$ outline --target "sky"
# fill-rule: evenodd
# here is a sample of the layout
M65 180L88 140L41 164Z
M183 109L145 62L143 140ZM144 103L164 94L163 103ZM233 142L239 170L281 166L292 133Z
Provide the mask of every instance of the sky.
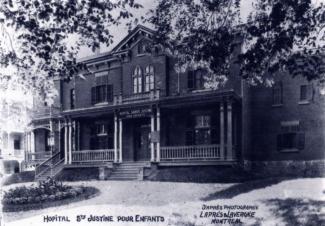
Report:
M109 51L115 46L128 34L128 30L126 26L122 24L123 25L121 25L117 27L112 27L111 32L113 36L113 44L109 46L101 45L100 52L105 52ZM148 14L149 10L154 8L157 4L157 0L137 0L136 2L140 3L143 7L142 9L136 10L133 13L134 17L133 19L137 18L140 22L141 20L141 16ZM249 13L253 8L252 7L252 2L255 0L241 0L241 17L243 21L245 21ZM83 47L79 53L78 58L89 57L87 56L96 55L89 48ZM140 24L147 26L152 26L149 24Z

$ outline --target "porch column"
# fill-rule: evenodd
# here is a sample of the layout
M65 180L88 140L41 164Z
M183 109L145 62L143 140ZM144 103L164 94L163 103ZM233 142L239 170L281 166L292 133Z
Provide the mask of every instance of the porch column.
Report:
M49 142L52 142L52 138L53 140L53 146L52 143L50 145L50 147L51 157L54 153L53 154L54 150L54 144L55 140L53 126L53 122L54 121L50 120L50 137L51 141Z
M26 152L29 153L30 151L30 145L29 147L30 144L30 140L29 142L30 137L30 133L28 132L26 132Z
M24 135L24 160L27 161L28 159L27 155L28 157L28 132L25 132Z
M64 148L65 158L64 163L67 164L68 162L68 124L69 123L65 122L64 127Z
M75 120L71 122L72 130L73 134L72 132L72 139L71 137L72 143L72 149L71 151L75 151L77 146L77 124L76 120ZM72 156L72 152L71 153Z
M122 142L122 132L123 132L122 130L123 126L122 119L119 119L119 150L120 148L119 153L119 162L122 162L122 149L123 151Z
M69 144L68 146L69 148L68 147L69 160L69 164L73 163L72 162L72 144L73 146L72 141L72 123L70 120L68 124L69 130L68 129L69 133L68 144Z
M233 103L229 102L227 104L227 159L233 159L232 140L232 104Z
M31 132L31 152L33 153L37 152L35 150L35 134L33 130ZM9 137L9 134L8 135Z
M158 136L157 145L157 156L156 158L157 162L160 162L160 108L157 108L157 132Z
M80 127L81 129L80 122L79 120L77 123L77 146L76 150L78 150L79 152L80 148L80 139L81 135L80 134L81 130Z
M58 124L58 151L60 154L59 153L60 157L61 158L62 158L61 153L61 123L59 119Z
M151 144L150 143L151 147L151 162L154 162L155 161L154 152L154 142L152 140L152 136L151 138L151 142L150 140ZM154 115L152 112L151 119L151 134L153 134L154 130Z
M116 163L118 160L118 149L117 145L118 141L118 122L116 114L114 116L114 162Z
M220 119L220 159L223 159L224 157L224 111L223 102L221 102L219 107Z

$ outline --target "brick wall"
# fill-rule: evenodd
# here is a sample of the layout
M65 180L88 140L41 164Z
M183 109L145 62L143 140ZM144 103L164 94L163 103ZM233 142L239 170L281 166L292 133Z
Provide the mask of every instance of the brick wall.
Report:
M250 109L252 122L251 126L251 151L252 159L257 160L312 160L324 158L325 140L325 117L324 112L325 108L324 96L321 96L315 84L313 84L314 89L312 98L308 104L299 104L300 90L300 85L305 84L312 84L303 78L299 77L292 79L289 75L279 74L276 79L283 81L283 105L279 106L272 106L272 88L267 88L259 86L251 88L252 96ZM277 136L281 131L281 121L292 121L294 120L299 121L302 130L305 134L305 149L297 152L286 153L277 150L277 144L276 140Z

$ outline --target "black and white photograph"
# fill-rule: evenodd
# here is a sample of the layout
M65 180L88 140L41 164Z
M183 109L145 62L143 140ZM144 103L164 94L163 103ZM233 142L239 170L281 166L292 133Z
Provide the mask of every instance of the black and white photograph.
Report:
M325 226L325 0L0 0L0 226L193 226L220 225L243 226Z

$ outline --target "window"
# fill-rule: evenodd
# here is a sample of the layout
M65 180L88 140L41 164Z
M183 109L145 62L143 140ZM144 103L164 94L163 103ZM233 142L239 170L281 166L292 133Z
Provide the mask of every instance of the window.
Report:
M113 85L108 84L106 85L100 85L93 87L92 88L92 104L94 104L106 102L112 102L113 100Z
M143 54L144 54L148 51L147 50L146 51L147 47L146 43L145 43L142 41L141 40L138 44L138 55Z
M189 89L200 90L205 89L205 82L206 70L200 69L193 71L189 71L188 74L188 87Z
M75 89L71 89L70 92L70 109L74 109L75 107Z
M98 136L107 135L107 125L105 124L99 124L97 125L96 126L96 135Z
M20 150L21 149L20 144L20 140L19 139L15 139L14 142L14 150Z
M211 123L211 119L209 115L199 115L195 117L195 143L196 145L205 144L210 144L211 142L211 128L210 130Z
M149 92L149 91L154 89L154 67L151 65L150 65L145 68L145 92Z
M133 76L133 92L134 94L139 93L143 92L142 91L142 69L138 66L134 69L133 73L132 78Z
M300 93L299 102L302 103L308 103L312 98L312 86L310 85L301 85L300 88Z
M282 105L283 103L283 97L282 99L283 94L282 83L280 82L278 82L274 84L273 89L273 105Z
M282 122L281 125L281 133L277 135L277 150L285 152L290 151L294 151L303 150L305 145L305 133L301 131L299 121L291 121L287 122Z
M196 116L196 121L195 128L203 128L210 127L210 116L208 115L198 115L200 116Z
M102 122L104 123L99 123L94 125L90 128L91 130L90 144L90 148L91 150L104 149L109 149L113 148L114 145L113 130L112 124L107 122Z
M186 125L187 125L187 129L185 137L186 141L186 145L204 145L211 144L212 140L211 116L209 115L195 115L197 116L192 116L188 118Z

